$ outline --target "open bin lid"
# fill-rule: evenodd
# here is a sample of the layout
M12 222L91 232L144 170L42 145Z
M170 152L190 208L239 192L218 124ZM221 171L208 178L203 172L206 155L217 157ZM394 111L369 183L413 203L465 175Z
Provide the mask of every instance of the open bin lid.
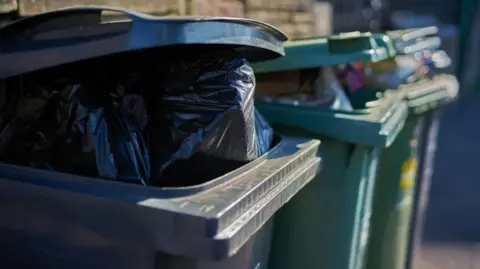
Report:
M247 19L204 17L158 17L130 11L124 9L98 6L80 6L47 12L21 19L0 28L0 79L59 65L111 54L151 48L179 45L221 44L238 46L237 52L250 61L255 61L271 59L284 55L283 42L287 40L286 36L273 26L254 20ZM113 21L105 21L106 16L101 15L106 12L121 14L125 19Z
M400 92L404 97L407 100L410 111L414 114L421 114L434 109L441 105L452 101L457 97L459 85L455 76L449 75L437 75L431 80L426 80L414 83L403 85L397 90L393 90L393 92Z
M409 54L421 51L427 50L431 50L439 48L441 44L441 39L437 35L438 31L437 27L431 26L433 27L429 27L410 29L402 30L390 31L386 33L392 40L397 51L397 54Z
M261 102L256 102L256 107L262 114L277 130L281 130L283 126L288 127L293 127L316 135L329 137L349 143L356 144L380 147L387 147L391 145L402 129L408 116L408 109L407 105L399 95L391 94L369 103L366 109L350 111L334 110L326 108L306 106L295 106L277 103Z
M379 45L371 33L351 32L353 33L347 33L322 37L316 37L289 41L284 43L285 49L285 56L274 60L270 60L253 64L252 66L256 73L272 72L299 69L336 65L360 62L376 62L390 57L386 48Z

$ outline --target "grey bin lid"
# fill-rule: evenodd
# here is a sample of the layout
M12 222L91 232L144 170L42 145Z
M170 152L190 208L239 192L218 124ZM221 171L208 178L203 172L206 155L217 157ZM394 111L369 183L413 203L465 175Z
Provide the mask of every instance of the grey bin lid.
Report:
M49 231L54 230L56 238L62 238L62 243L72 248L84 246L86 241L93 244L99 237L121 246L140 246L167 253L204 260L220 260L233 256L273 215L321 170L321 160L317 155L321 141L304 138L283 138L273 149L263 156L229 173L200 185L175 188L156 188L40 170L4 164L0 164L0 196L6 204L16 205L11 207L13 217L0 219L0 233L14 229L19 224L23 227L24 222L31 222L31 225L20 231L22 238L27 238L31 235L47 235L45 228ZM71 236L71 231L83 226L94 236L90 237ZM40 218L42 222L35 222ZM46 227L43 223L50 223Z
M235 18L207 17L160 17L129 11L124 9L98 6L80 6L43 13L15 21L0 28L0 79L22 74L42 69L111 54L145 49L178 45L203 45L207 44L216 45L235 45L239 54L253 62L277 58L284 55L283 42L287 40L286 36L275 27L255 20ZM127 19L113 21L102 21L102 12L111 12L120 14Z

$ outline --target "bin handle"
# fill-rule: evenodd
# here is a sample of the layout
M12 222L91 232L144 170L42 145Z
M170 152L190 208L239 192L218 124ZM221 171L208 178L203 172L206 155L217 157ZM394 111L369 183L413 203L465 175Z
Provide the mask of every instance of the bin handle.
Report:
M70 21L70 26L79 26L94 23L99 23L101 20L102 12L109 11L123 14L133 21L143 20L153 18L155 17L145 14L135 12L120 8L100 6L79 6L75 7L71 7L42 13L21 19L4 26L5 27L0 28L0 38L5 38L12 35L19 35L24 34L33 27L43 26L45 31L59 29L57 25L65 26L65 19L81 18L80 23L75 23L74 21ZM96 15L94 18L90 17L87 15ZM60 24L53 24L57 21Z

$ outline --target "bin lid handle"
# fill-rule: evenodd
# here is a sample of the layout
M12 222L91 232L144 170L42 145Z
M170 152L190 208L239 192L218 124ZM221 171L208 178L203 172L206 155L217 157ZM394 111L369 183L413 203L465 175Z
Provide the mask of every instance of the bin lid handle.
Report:
M47 31L65 29L65 27L69 27L89 25L101 23L102 16L102 12L108 11L124 15L133 21L152 19L156 17L145 14L135 12L120 8L100 6L76 6L42 13L24 18L11 23L0 28L0 37L4 38L11 35L20 35L34 28L42 31Z

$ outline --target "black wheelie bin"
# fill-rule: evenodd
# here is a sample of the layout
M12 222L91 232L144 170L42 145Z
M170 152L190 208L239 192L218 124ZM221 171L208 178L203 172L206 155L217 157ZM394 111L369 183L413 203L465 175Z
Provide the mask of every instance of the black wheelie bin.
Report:
M315 176L321 167L317 154L320 141L306 138L288 138L272 135L271 146L261 153L258 143L244 151L251 152L248 158L224 160L222 145L230 149L246 140L221 137L208 145L195 143L198 139L234 126L237 133L259 131L267 123L257 120L253 128L248 123L229 120L224 126L214 125L214 131L196 126L204 123L206 117L199 117L193 110L205 110L211 122L223 121L206 104L198 105L199 92L206 93L200 97L206 100L218 91L227 100L245 96L232 94L230 88L254 87L253 73L248 63L282 56L284 52L282 44L287 38L274 27L254 20L221 18L160 18L116 8L85 6L44 13L26 18L0 28L0 87L2 95L1 113L0 162L0 263L4 268L71 269L134 269L262 269L267 267L273 214ZM45 117L47 110L60 110L60 102L70 101L79 89L70 95L57 94L64 77L75 77L89 73L89 78L100 79L106 75L111 81L121 76L129 83L114 88L122 90L135 84L131 75L116 72L127 67L147 72L157 63L168 76L150 74L142 87L166 83L158 107L176 104L179 111L170 112L169 124L186 132L175 130L162 136L150 135L148 142L167 149L177 142L176 136L183 136L183 145L170 154L178 159L165 161L159 169L142 146L141 132L134 132L125 114L111 112L111 108L80 116L75 125L91 137L65 142L75 150L79 144L87 144L84 148L93 149L93 163L77 161L87 153L58 147L53 155L51 144L60 143L50 138L68 134L74 125L70 120L62 121L59 128L33 123L63 116ZM199 64L189 62L176 66L170 62L183 55L190 57L225 49L231 62L211 58L200 63L209 65L202 71L178 73ZM168 184L160 179L154 184L148 180L153 171L172 166L172 162L180 163L174 171L158 173L171 179ZM242 108L235 99L234 106L229 103L213 107L242 119ZM248 78L230 85L218 87L216 73L228 79L239 77L238 72ZM47 97L29 81L32 77L54 89ZM43 105L42 100L53 95L58 97L52 106ZM194 164L183 158L193 151L199 153ZM102 89L86 87L93 96L98 97ZM117 107L127 104L116 96L102 97L115 99ZM90 105L104 104L104 99L94 97ZM187 85L182 78L199 81ZM186 91L181 101L176 91ZM113 21L108 15L112 12L118 14ZM196 119L195 124L186 125L185 121ZM233 65L237 68L233 73L226 70ZM169 135L176 139L161 143ZM99 171L89 172L91 167L99 167ZM212 66L220 66L219 70L211 71ZM86 117L89 124L80 125ZM57 163L73 166L67 169ZM18 150L2 151L10 147ZM100 85L109 87L108 81ZM148 126L156 124L151 119ZM233 154L245 154L234 150Z

